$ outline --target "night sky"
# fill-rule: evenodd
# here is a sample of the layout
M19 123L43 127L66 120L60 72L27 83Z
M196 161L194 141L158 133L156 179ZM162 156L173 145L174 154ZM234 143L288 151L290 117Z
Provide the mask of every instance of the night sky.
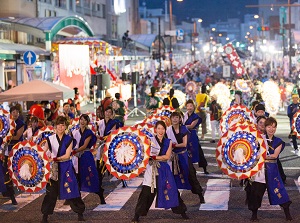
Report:
M172 0L173 9L173 13L177 19L177 23L183 20L188 21L192 18L203 18L203 26L207 26L218 21L225 21L229 18L240 18L243 23L243 14L258 14L258 8L246 8L245 5L257 5L259 0L183 0L183 2L177 2L177 0ZM144 0L140 0L140 6L145 1L147 8L164 8L165 0Z

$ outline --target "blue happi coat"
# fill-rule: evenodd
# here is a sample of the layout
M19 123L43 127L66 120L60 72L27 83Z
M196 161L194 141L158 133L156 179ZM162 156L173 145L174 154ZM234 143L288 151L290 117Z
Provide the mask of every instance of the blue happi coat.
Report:
M176 207L179 205L178 196L178 191L174 177L169 165L167 162L159 161L160 167L158 168L157 185L156 184L157 192L157 205L155 205L159 208L163 208L167 209L169 208ZM170 139L164 138L161 144L159 140L156 136L155 138L160 146L160 149L159 156L165 155L169 147L170 143Z
M285 188L278 169L277 160L270 161L266 160L265 163L265 170L267 189L268 193L269 201L271 205L278 205L283 204L290 201L289 197ZM268 141L268 152L273 155L275 150L278 146L282 145L282 147L281 152L282 152L285 146L285 142L280 139L280 138L273 136L272 141Z
M59 199L63 200L66 199L70 199L80 197L80 195L77 181L75 171L71 159L66 161L60 162L58 162L58 170L59 192ZM57 149L57 154L56 157L58 157L62 156L67 153L66 152L67 149L73 140L72 136L66 135L64 134L61 140L60 141L59 137L55 134L47 138L46 138L48 143L49 149L53 155L54 154L55 154ZM60 147L56 148L56 146L56 141Z
M191 125L194 120L198 120L197 124L195 125L193 129L189 129L190 133L189 135L188 133L188 143L187 148L190 154L192 162L194 163L199 162L199 152L200 148L198 135L197 131L200 124L201 124L202 120L196 113L193 113L189 116L186 112L185 116L185 120L184 125Z
M174 155L179 157L178 158L178 164L179 168L176 168L177 164L176 163L176 159L173 160L172 164L172 168L176 184L178 189L184 189L191 190L192 188L190 184L188 179L189 175L189 160L187 149L186 147L175 147L177 148L173 148ZM187 135L188 135L189 131L184 125L181 125L179 129L179 133L177 134L174 129L173 126L168 127L167 130L167 134L169 139L170 139L177 144L179 144L183 142L183 137Z
M90 129L85 129L83 133L79 128L78 130L81 136L79 140L79 144L78 148L82 146L87 138L91 137L86 151L78 158L78 169L79 181L80 189L81 191L92 192L96 193L99 192L99 179L95 163L93 154L88 150L89 149L96 143L97 139L95 135Z

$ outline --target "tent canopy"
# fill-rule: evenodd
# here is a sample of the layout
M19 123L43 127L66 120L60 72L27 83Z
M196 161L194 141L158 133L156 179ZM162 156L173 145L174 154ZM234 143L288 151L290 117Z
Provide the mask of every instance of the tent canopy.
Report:
M24 101L32 101L53 100L59 100L63 99L74 98L74 90L53 83L40 80L34 80L29 82L28 82L13 88L2 93L0 93L0 102Z

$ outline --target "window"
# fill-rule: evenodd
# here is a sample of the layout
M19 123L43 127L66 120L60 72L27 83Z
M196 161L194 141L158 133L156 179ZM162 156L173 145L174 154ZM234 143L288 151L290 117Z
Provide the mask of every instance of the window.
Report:
M103 4L102 7L102 18L106 18L106 5Z
M60 8L66 8L66 0L55 0L55 6L56 6Z

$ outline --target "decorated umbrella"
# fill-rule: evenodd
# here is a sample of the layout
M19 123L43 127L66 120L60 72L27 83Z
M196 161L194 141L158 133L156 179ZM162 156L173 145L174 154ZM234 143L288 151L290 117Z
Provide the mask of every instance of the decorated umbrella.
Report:
M164 116L169 117L170 119L170 115L173 114L171 113L177 111L174 108L167 105L165 105L155 110L155 113L154 111L153 115Z
M154 125L146 123L137 123L139 124L135 124L135 125L131 127L138 129L143 132L146 136L150 138L153 137L154 137L154 131L155 133L154 126Z
M266 156L266 146L264 140L261 135L256 129L251 126L245 125L240 125L229 129L221 138L218 143L216 151L216 158L218 165L223 172L230 177L234 179L245 179L250 177L257 173L262 167L264 163Z
M278 113L280 105L281 96L279 87L277 83L273 81L267 81L263 83L262 92L262 97L265 103L265 107L267 112L271 114L269 115L275 115Z
M9 169L8 170L11 178L15 186L22 191L29 192L37 192L43 189L46 185L49 179L50 175L50 167L49 158L41 147L31 141L23 141L16 144L13 148L9 155L8 164Z
M45 142L46 142L46 138L47 138L52 135L54 134L54 128L51 126L46 126L42 128L37 131L34 135L32 141L40 146L44 146Z
M223 133L225 132L231 127L238 122L244 122L245 120L249 120L250 122L254 122L254 118L252 113L246 106L242 105L233 105L226 110L222 116L220 123L221 132Z
M292 122L292 128L293 134L295 134L299 139L300 137L300 111L298 111L294 114Z
M195 81L190 81L188 82L187 82L185 86L185 90L186 94L187 94L191 97L195 97L197 90L197 85Z
M105 144L103 154L103 159L109 172L114 176L119 179L127 180L136 177L144 171L148 162L150 155L150 142L146 135L139 130L135 128L131 127L122 127L112 132L108 137Z
M218 83L214 85L210 91L210 96L211 96L215 95L217 98L217 103L221 106L223 111L227 110L230 106L231 99L230 98L230 91L228 87L228 86L221 82L218 82Z
M10 113L4 109L0 108L0 137L3 138L3 144L4 144L8 143L11 139L13 135L14 131L14 130L16 126L15 122L10 118Z
M157 121L164 121L168 127L169 126L171 125L171 121L169 117L165 116L153 115L149 116L148 118L144 119L143 123L147 123L150 124L155 125Z
M248 85L247 81L246 81L242 79L237 79L235 83L235 85L238 91L239 90L243 92L249 92L251 89Z

